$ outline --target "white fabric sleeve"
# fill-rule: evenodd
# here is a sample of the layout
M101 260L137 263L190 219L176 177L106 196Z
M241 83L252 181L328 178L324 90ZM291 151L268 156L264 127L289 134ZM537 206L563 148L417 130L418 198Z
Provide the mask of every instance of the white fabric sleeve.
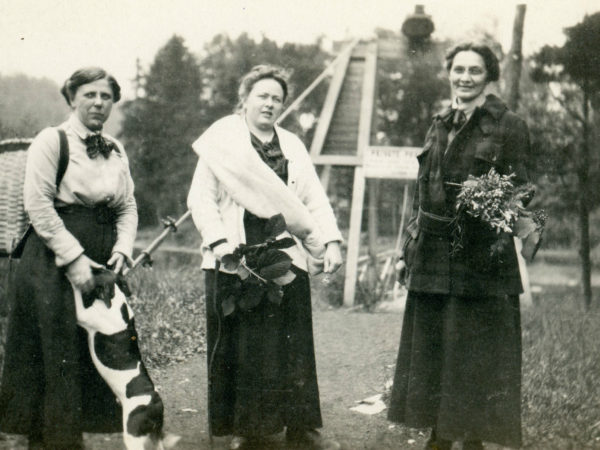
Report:
M208 247L212 244L223 240L227 240L224 223L218 205L218 199L219 185L218 181L202 157L198 161L191 185L187 200L187 204L192 214L192 218L203 239L203 246Z
M83 248L78 241L67 229L55 209L54 202L57 190L56 183L56 177L60 152L59 136L57 130L52 128L47 128L38 134L30 146L28 152L24 184L24 207L37 234L55 255L55 260L58 267L66 266L84 252Z

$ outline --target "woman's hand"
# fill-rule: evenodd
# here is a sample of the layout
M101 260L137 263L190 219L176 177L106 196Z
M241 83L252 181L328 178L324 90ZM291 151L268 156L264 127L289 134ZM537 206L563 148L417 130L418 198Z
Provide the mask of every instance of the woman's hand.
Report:
M326 244L326 248L324 256L324 267L323 269L325 273L333 273L337 271L341 266L343 261L341 253L340 244L338 241L333 241Z
M112 268L113 271L118 274L121 273L125 266L127 259L124 254L118 252L114 252L111 256L107 263L107 267Z
M66 275L73 285L84 293L90 292L94 287L94 281L92 273L92 268L102 268L103 266L90 259L86 255L82 254L68 265L66 271Z

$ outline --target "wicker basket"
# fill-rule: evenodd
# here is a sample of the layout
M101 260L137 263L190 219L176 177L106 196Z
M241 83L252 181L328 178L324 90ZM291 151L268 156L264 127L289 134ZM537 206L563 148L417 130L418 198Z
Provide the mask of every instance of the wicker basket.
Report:
M0 141L0 169L2 173L0 177L0 256L8 256L25 232L28 225L28 219L23 206L23 186L28 145L31 143L31 139L12 139Z

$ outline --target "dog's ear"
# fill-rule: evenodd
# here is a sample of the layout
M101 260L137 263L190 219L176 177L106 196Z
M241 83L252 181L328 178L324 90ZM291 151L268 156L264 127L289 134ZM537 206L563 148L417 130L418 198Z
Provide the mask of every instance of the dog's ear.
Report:
M115 293L115 285L114 280L103 285L102 294L102 299L108 308L110 308L112 303L112 298L114 297Z
M111 306L111 301L114 296L114 286L117 275L111 270L104 268L94 268L92 271L94 278L94 284L95 286L92 292L93 297L87 302L91 305L96 300L102 300L109 309ZM84 307L86 303L84 299Z
M119 274L116 277L116 284L126 297L131 297L132 293L126 278L123 275Z
M95 287L92 291L85 293L81 293L83 306L87 309L87 308L91 307L94 302L98 297L98 287Z

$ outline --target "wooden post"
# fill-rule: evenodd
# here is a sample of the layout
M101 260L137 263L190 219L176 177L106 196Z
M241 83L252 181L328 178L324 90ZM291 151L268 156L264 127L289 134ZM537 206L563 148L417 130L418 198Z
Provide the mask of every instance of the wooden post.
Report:
M371 179L367 181L369 197L368 208L368 252L370 256L374 256L377 252L376 250L378 234L378 203L379 179Z
M589 90L589 82L585 81L583 88L583 141L579 151L579 160L577 168L578 182L578 207L580 239L579 250L579 254L581 259L582 269L581 277L585 308L589 311L592 301L592 292L591 277L592 269L590 253L591 248L590 235L590 197L589 193L590 185L590 151L591 147L589 115L590 115L589 101L590 97Z
M526 8L525 4L516 5L516 13L513 26L512 44L508 55L505 73L507 107L513 111L517 111L519 98L519 85L522 68L522 46L524 23Z
M521 76L523 55L522 57L522 46L524 23L526 8L526 4L520 4L516 6L516 12L513 27L513 32L511 48L509 52L505 72L505 87L507 106L513 111L517 111L519 100L519 84ZM521 304L527 308L532 305L532 295L526 262L521 254L522 242L519 238L514 239L518 259L520 274L524 292L520 295Z
M376 179L367 179L368 193L368 249L369 261L367 269L368 281L367 288L374 293L377 286L377 251L378 229L378 197L380 180Z
M344 293L344 306L353 306L356 287L356 278L360 241L360 232L362 217L362 209L364 201L365 178L363 165L355 167L354 181L347 255L346 274ZM361 99L357 149L357 157L362 161L363 156L370 142L371 125L376 83L377 43L373 42L368 45L365 60L365 68L363 82L361 90Z
M398 224L399 214L401 211L399 199L395 196L392 201L391 210L392 210L391 217L391 228L392 230L396 230L398 228Z
M357 277L360 237L365 186L365 179L362 167L355 167L354 176L350 222L346 260L346 270L344 288L344 306L349 307L353 306L355 294Z
M400 244L402 235L404 228L406 214L409 198L408 200L409 190L409 185L410 181L406 180L404 184L403 197L402 203L401 218L396 249L399 251L400 249Z

